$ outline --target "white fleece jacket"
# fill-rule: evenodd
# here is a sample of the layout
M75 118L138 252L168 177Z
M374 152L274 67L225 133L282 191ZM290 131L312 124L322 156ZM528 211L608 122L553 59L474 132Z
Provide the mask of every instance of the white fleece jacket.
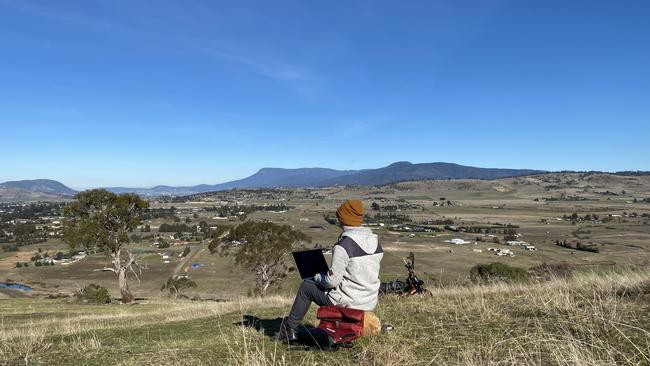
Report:
M380 282L379 277L380 263L384 253L378 242L378 238L368 227L350 227L346 226L338 241L333 248L332 261L329 272L314 275L314 281L329 289L328 297L336 305L367 311L372 311L376 307Z

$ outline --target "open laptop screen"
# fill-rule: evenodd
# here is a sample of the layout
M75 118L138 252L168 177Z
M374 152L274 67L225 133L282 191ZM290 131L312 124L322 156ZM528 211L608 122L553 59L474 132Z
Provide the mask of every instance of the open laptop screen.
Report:
M314 250L295 251L292 253L301 278L304 279L312 277L318 273L327 272L329 268L323 254L322 249L312 249Z

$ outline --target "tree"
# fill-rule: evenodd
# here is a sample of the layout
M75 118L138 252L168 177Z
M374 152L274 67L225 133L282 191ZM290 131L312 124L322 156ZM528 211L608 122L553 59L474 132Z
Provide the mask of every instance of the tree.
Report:
M75 200L64 209L63 238L72 250L79 247L88 249L95 248L106 251L110 257L113 267L107 267L98 270L110 271L116 274L123 303L132 303L134 298L128 286L127 276L130 272L137 280L143 267L137 262L137 257L128 251L123 252L124 245L129 243L129 235L140 223L140 215L142 211L148 208L148 203L135 194L128 194L118 195L103 189L95 189L82 192L74 196Z
M281 225L268 222L259 222L247 221L229 230L228 235L215 236L209 247L213 253L218 251L222 256L233 255L236 264L254 273L257 278L257 289L262 297L264 297L270 285L282 281L293 267L287 259L295 246L300 247L307 243L311 243L311 238L299 230L294 230L288 225Z
M171 298L175 299L179 296L185 296L181 293L185 290L191 288L196 288L197 284L193 281L186 277L169 277L167 281L161 287L161 291L168 291Z

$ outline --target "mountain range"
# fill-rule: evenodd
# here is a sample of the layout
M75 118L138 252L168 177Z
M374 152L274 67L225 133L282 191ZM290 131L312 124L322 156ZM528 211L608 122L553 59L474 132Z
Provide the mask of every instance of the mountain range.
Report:
M8 181L0 184L0 189L29 191L56 195L71 195L78 192L57 181L48 179L36 179L34 180L30 180Z
M323 168L302 168L294 169L272 168L263 168L251 176L238 180L217 184L204 184L192 186L177 187L161 185L150 188L104 187L109 190L116 193L124 193L131 192L147 196L172 195L176 196L231 189L236 188L295 188L320 187L342 185L359 185L374 186L412 180L449 179L495 179L533 174L546 173L542 170L481 168L441 162L415 164L408 162L397 162L385 167L374 169L352 170L339 170ZM0 183L0 189L17 190L23 192L35 192L51 195L71 195L77 192L57 181L45 179L37 179Z

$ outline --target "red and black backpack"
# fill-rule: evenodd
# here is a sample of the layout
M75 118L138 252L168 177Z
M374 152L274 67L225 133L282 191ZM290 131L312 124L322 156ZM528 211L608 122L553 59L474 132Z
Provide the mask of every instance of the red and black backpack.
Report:
M360 310L335 306L321 306L317 311L317 317L320 321L318 327L309 329L306 335L309 339L305 340L310 344L318 346L323 349L335 350L339 348L348 348L352 347L352 342L362 336L363 330L364 311Z

